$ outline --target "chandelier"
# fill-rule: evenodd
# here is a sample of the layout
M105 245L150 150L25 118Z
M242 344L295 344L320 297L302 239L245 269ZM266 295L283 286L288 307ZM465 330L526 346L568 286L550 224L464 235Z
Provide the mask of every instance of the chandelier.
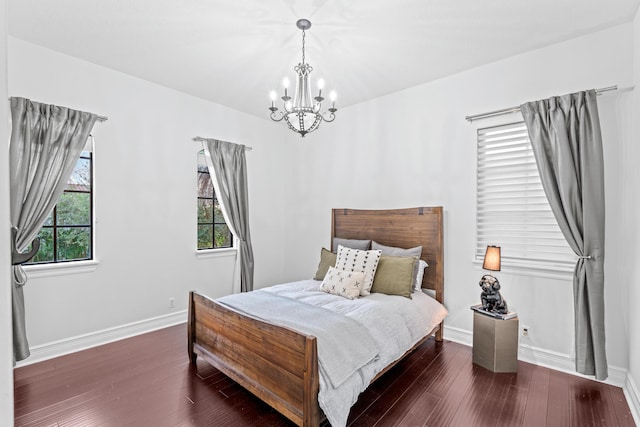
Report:
M277 113L279 109L275 106L276 92L272 91L270 95L271 99L270 114L271 119L278 122L284 119L290 129L298 133L303 137L318 128L322 121L331 122L335 119L335 102L336 94L332 90L330 97L332 104L325 112L320 112L324 99L321 94L324 84L322 79L318 80L318 95L312 99L310 92L310 74L313 69L305 60L305 31L311 27L311 22L306 19L299 19L295 24L302 32L302 62L295 66L293 70L297 73L295 92L293 99L288 95L289 80L285 77L283 81L284 93L282 97L284 112Z

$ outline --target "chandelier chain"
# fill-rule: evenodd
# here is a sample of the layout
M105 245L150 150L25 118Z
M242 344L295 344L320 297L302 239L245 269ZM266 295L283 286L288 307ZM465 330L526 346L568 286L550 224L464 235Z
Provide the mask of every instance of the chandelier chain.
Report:
M302 64L306 63L305 62L305 30L302 30Z

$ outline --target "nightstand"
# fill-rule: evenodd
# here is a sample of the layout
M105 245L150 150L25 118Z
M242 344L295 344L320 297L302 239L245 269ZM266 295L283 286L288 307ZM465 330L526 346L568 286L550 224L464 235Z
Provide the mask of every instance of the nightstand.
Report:
M496 318L474 311L473 316L473 363L477 364L496 373L517 372L518 334L519 321L517 317L505 320Z

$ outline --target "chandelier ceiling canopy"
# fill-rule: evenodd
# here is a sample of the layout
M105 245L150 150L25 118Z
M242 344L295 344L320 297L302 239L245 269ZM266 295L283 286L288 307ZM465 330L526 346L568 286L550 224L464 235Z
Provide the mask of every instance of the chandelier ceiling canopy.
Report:
M290 129L298 133L303 137L308 133L312 132L318 128L322 121L331 122L335 119L335 102L336 94L332 90L330 97L332 105L327 111L321 112L323 100L322 91L325 82L320 78L317 83L318 89L318 95L312 98L310 91L310 74L313 70L310 64L305 62L305 31L311 27L311 22L306 19L299 19L295 24L302 32L302 61L293 69L296 73L296 83L294 97L289 96L288 91L289 81L286 77L283 81L284 95L280 97L283 102L283 111L278 113L279 109L275 105L277 95L275 91L271 92L270 118L275 121L285 121Z

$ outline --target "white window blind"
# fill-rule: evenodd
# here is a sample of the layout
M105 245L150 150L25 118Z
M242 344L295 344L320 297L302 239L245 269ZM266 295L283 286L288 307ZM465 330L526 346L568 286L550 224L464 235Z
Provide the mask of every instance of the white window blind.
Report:
M574 267L577 258L568 245L558 226L544 193L525 123L521 122L477 130L478 147L476 220L477 224L476 253L476 260L483 260L487 245L500 245L503 265L544 268L566 270Z

